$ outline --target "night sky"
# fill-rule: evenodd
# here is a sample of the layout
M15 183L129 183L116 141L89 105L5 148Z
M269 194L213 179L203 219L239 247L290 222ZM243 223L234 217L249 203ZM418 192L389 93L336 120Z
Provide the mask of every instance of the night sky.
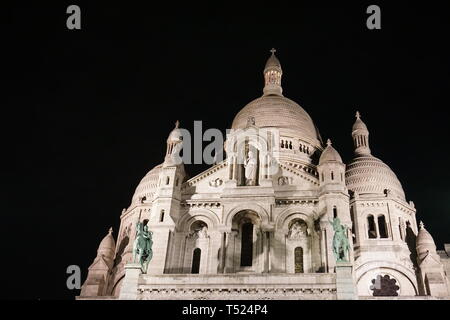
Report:
M311 2L298 2L295 7L284 7L274 2L272 8L261 4L255 8L223 7L182 8L172 4L165 8L135 3L91 3L58 1L58 4L21 4L7 10L7 27L3 29L3 70L1 132L3 148L1 172L2 190L2 281L1 298L53 299L71 299L80 292L66 289L66 267L73 264L80 265L85 280L87 269L95 257L98 244L112 225L116 238L122 209L128 207L137 184L150 169L163 161L167 137L178 118L183 128L192 129L194 120L202 120L204 128L228 129L236 113L249 102L262 94L263 82L262 72L271 48L275 47L283 68L283 93L298 103L311 115L324 140L330 138L346 163L353 155L351 132L355 111L359 110L369 129L372 153L390 166L401 181L408 200L415 201L418 220L423 220L439 248L450 241L449 99L450 87L449 11L440 4L415 5L397 0L395 5L380 4L382 15L382 29L371 31L366 28L366 8L370 3L355 5L340 0L331 5L312 6ZM71 31L66 28L66 7L71 4L79 4L82 12L82 30ZM206 166L187 166L190 176L200 173Z

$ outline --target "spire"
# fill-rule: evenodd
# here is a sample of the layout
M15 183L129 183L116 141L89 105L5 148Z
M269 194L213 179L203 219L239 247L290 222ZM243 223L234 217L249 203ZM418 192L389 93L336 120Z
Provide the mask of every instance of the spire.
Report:
M282 70L281 65L278 59L275 55L276 50L273 47L270 51L271 55L267 61L264 70L265 87L263 88L264 95L282 95L281 79L282 75Z
M357 110L355 116L356 118L354 125L353 123L352 132L352 136L354 144L355 150L355 154L358 156L371 156L371 151L369 147L369 132L366 125L361 119L361 114Z
M179 120L176 120L175 125L176 130L178 127L179 129L179 124L180 124Z
M419 225L421 230L424 229L425 229L425 225L424 225L423 221L420 221Z
M331 146L332 144L331 140L329 139L327 139L327 146Z

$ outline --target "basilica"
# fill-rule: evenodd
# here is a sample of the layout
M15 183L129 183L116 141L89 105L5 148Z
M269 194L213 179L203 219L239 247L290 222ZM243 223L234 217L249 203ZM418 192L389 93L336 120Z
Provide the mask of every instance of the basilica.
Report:
M348 130L354 144L354 158L345 164L329 138L323 141L312 119L301 106L283 95L281 65L273 49L263 71L264 86L262 95L244 106L235 116L225 142L223 161L218 161L205 171L193 177L187 177L183 162L175 161L175 153L182 148L183 138L178 124L168 135L166 155L161 155L161 163L152 168L138 184L129 206L122 211L117 239L111 231L102 240L77 299L217 299L450 299L450 244L445 244L445 250L437 250L433 239L422 222L417 223L414 202L408 201L399 179L390 167L372 153L369 141L369 130L358 111L353 127ZM133 249L138 225L145 224L152 236L152 256L146 268L135 261ZM343 257L335 256L335 220L342 224L347 245ZM364 119L369 119L371 114L364 114Z

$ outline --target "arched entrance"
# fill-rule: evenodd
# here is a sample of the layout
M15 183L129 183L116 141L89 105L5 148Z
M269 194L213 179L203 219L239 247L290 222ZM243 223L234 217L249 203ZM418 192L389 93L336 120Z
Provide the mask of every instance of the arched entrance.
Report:
M234 232L233 242L228 244L228 253L233 257L234 272L262 272L263 268L263 236L260 229L261 221L260 217L254 212L249 210L245 210L238 213L233 217L232 224L232 229Z

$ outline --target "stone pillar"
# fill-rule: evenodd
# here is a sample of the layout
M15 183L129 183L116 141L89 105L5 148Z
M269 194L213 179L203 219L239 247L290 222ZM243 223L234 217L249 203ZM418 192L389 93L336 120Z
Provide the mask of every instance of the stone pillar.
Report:
M119 297L120 300L136 300L138 295L138 287L139 277L142 272L141 264L131 263L125 265L125 275Z
M355 284L353 274L353 265L349 262L336 262L336 284L337 300L356 300L357 298Z
M226 251L226 255L225 268L224 273L234 273L235 271L235 264L234 260L235 253L236 231L230 231L232 232L227 232Z

